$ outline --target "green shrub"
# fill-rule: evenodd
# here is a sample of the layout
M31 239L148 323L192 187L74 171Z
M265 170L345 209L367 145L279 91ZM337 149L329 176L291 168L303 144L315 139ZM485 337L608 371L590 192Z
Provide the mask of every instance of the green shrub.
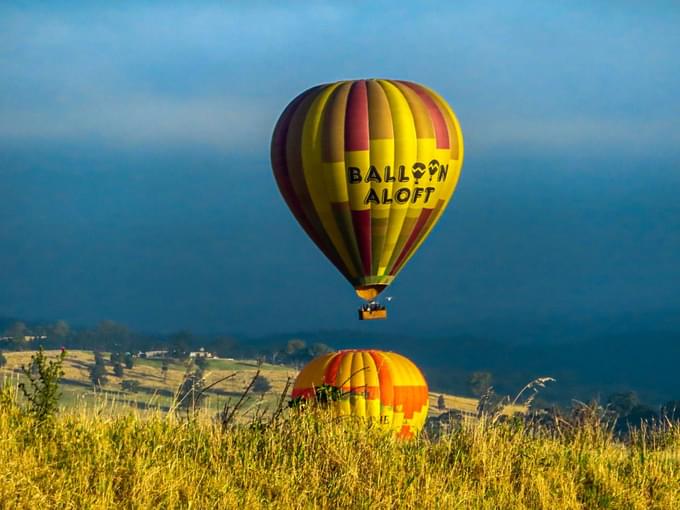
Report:
M262 375L258 375L255 379L252 387L252 391L256 393L265 393L271 390L271 383L266 377Z
M59 384L61 378L64 374L62 366L66 353L63 349L56 360L48 360L44 354L42 346L39 351L31 357L31 362L28 366L22 365L21 370L27 381L22 381L18 386L28 403L26 412L40 422L50 420L57 412L59 399L61 395Z
M138 391L140 387L140 385L139 381L130 379L126 379L121 382L121 387L124 391L133 392L133 393Z

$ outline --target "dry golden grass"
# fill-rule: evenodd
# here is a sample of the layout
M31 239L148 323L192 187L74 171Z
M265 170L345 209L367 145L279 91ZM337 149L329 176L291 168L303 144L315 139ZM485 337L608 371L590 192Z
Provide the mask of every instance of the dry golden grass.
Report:
M133 369L125 369L123 377L114 376L112 366L108 363L109 353L102 353L107 363L107 382L97 392L107 394L108 401L115 400L117 404L108 408L117 412L127 412L126 406L138 409L153 411L157 409L166 410L172 405L173 397L183 380L186 370L185 364L171 361L166 375L161 370L162 360L136 359ZM93 407L97 398L90 382L89 369L94 363L93 351L69 350L63 363L64 375L61 386L63 395L61 401L64 408L74 408ZM204 405L215 411L227 397L238 398L257 371L257 364L256 360L229 360L219 359L209 361L205 373L206 385L236 372L236 376L225 381L217 386L218 392L208 392ZM264 404L271 406L284 388L289 377L295 378L297 372L289 367L267 364L262 364L261 373L271 382L271 390L265 395ZM19 377L21 365L30 365L32 352L4 352L7 362L6 366L0 370L0 381L4 377ZM142 389L134 393L123 392L120 387L123 379L136 380ZM44 351L48 358L55 358L59 351Z
M478 400L474 398L470 398L451 395L443 394L445 403L447 409L454 409L469 414L476 414L477 412ZM429 404L430 414L437 416L443 412L438 409L438 401L439 397L443 393L429 392Z
M616 441L602 426L587 423L564 434L531 431L520 424L467 420L436 440L424 437L408 442L396 440L379 430L351 420L334 418L323 411L287 412L278 421L257 426L237 425L224 429L204 415L193 421L183 421L169 413L112 415L91 410L61 414L51 424L40 426L23 414L7 395L13 391L10 386L0 404L0 501L3 508L336 508L595 509L680 509L680 431L673 429L637 436L628 445Z
M126 404L139 409L155 409L159 407L165 410L171 405L172 396L182 382L186 368L182 363L170 363L169 369L165 378L161 370L161 360L136 360L133 369L126 369L122 378L114 377L111 366L107 365L107 381L102 390L119 404ZM62 404L66 407L93 407L95 400L89 377L89 368L94 362L94 354L90 351L75 350L68 351L63 365L65 374L62 383ZM205 404L215 411L225 399L225 392L236 398L250 381L257 369L256 360L221 360L209 360L205 375L207 385L236 371L237 376L222 383L218 387L222 394L209 393ZM272 406L284 388L288 378L294 378L298 371L291 368L264 363L261 368L261 372L271 383L271 390L265 395L264 405ZM32 352L6 352L7 364L0 372L0 378L19 374L19 366L30 364ZM455 410L470 414L477 414L478 399L444 394L447 410ZM135 394L121 392L120 382L124 379L137 380L143 390ZM431 392L429 396L429 412L431 416L439 416L442 412L437 407L437 401L440 393ZM527 410L522 406L506 406L504 413L509 415ZM118 412L125 411L124 405L108 406ZM59 351L45 351L46 357L53 358ZM105 360L108 361L109 353L104 353Z
M210 408L204 408L190 421L158 407L143 412L106 393L91 396L89 405L68 405L52 420L40 425L23 410L16 386L9 381L0 392L0 508L301 508L590 509L680 509L680 429L669 424L662 430L639 432L624 444L595 419L557 429L524 425L520 420L465 419L438 437L424 435L410 442L397 440L380 429L358 421L334 417L322 409L287 410L275 420L267 416L256 421L249 414L223 428ZM66 378L79 376L83 353L74 353L66 365ZM139 363L136 375L145 381L159 368ZM267 367L279 386L287 374L279 367ZM215 368L227 372L233 367L226 361ZM29 361L28 352L11 361Z

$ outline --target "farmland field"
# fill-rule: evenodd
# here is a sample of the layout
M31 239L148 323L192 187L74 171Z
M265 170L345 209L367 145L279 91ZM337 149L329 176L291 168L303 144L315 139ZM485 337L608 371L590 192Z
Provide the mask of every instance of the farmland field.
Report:
M116 406L108 406L112 411L123 412L130 407L140 410L168 410L187 370L185 363L172 360L167 361L168 369L165 375L161 369L163 361L159 359L135 358L133 369L125 369L122 377L116 377L109 362L109 353L102 353L106 362L107 382L95 391L89 377L89 367L94 364L94 352L75 350L68 351L64 363L64 376L61 384L62 394L61 403L65 408L90 407L97 402L100 406L103 399L116 402ZM225 400L238 398L256 373L257 360L209 359L203 374L207 385L231 375L235 376L215 386L214 391L208 391L204 404L210 411L216 411L223 405ZM278 400L289 378L294 379L298 371L292 367L262 363L261 374L272 384L270 389L257 398L262 400L260 406L273 407ZM7 377L11 380L18 378L21 366L30 363L32 353L27 351L5 353L7 364L0 372L0 377ZM446 408L469 413L476 413L477 399L444 394ZM430 416L437 416L442 413L436 406L440 393L430 391ZM122 391L121 384L124 379L138 381L139 390L135 392ZM53 358L59 351L46 351L46 356ZM523 409L518 406L507 410L509 414Z
M252 402L233 422L223 423L213 420L218 404L242 391L256 369L252 361L209 362L205 374L213 380L235 372L223 394L212 395L213 402L191 417L168 411L172 401L171 387L180 383L185 366L171 363L165 378L156 360L141 360L121 378L111 376L105 388L93 393L87 380L87 366L94 360L91 352L73 352L67 357L61 409L53 418L41 423L25 412L26 402L19 396L17 366L30 360L30 353L9 353L0 400L0 508L344 508L579 509L680 509L680 430L671 423L631 433L624 441L597 419L587 419L552 429L518 420L496 421L492 417L464 418L439 433L428 432L411 441L399 440L383 430L349 418L340 419L322 408L286 409L278 416L252 414ZM284 366L262 365L262 372L273 384L263 401L270 406L295 372ZM115 388L122 378L139 380L145 391L130 395ZM477 405L475 400L445 395L446 404L472 412ZM431 405L439 395L431 394Z
M118 412L124 412L128 407L152 411L156 410L167 411L170 407L187 370L183 362L167 360L168 369L165 375L161 369L163 361L158 359L135 358L133 369L125 369L122 377L116 377L109 362L109 353L103 353L106 364L106 383L94 391L89 375L89 369L94 363L94 354L90 351L68 351L64 363L64 376L61 383L62 394L61 403L65 408L82 407L91 407L96 402L99 406L104 398L117 403L109 408ZM208 361L204 373L206 385L235 373L233 377L215 386L214 391L208 391L204 404L207 408L216 410L226 399L239 397L256 372L258 363L254 360L230 360L216 359ZM287 378L296 376L296 371L288 367L264 364L260 372L271 384L271 389L262 396L264 406L273 404L285 386ZM1 372L10 379L19 377L21 365L29 364L33 353L29 352L6 352L7 364ZM121 385L123 380L136 380L140 388L134 392L123 391ZM45 351L46 355L52 359L59 351Z

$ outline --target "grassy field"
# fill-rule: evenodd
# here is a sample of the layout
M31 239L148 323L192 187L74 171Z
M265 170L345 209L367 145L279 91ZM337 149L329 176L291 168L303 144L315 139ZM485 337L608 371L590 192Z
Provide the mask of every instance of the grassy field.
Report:
M111 414L94 409L65 412L41 426L17 408L10 386L0 400L0 508L249 508L340 508L551 509L680 509L680 431L672 429L635 435L629 443L620 443L598 423L587 423L561 432L530 428L518 423L499 423L468 419L436 439L423 436L411 441L400 441L360 422L333 417L323 410L287 411L277 420L235 425L225 429L203 415L192 421L181 420L169 412Z
M61 383L62 393L61 404L66 408L90 408L96 405L101 406L102 397L115 404L108 407L113 411L126 413L129 407L152 412L156 410L167 411L172 404L176 392L182 382L187 369L184 363L169 361L166 375L161 369L162 361L157 359L145 359L135 358L133 369L125 369L122 377L115 377L109 359L109 353L103 353L107 366L106 383L99 389L95 391L89 377L89 368L94 362L94 353L90 351L68 351L63 365L64 375ZM216 412L228 398L235 399L239 397L256 372L258 363L254 360L217 360L208 360L205 372L206 385L232 374L236 375L215 387L214 391L208 391L203 405ZM262 364L261 373L271 384L271 390L262 395L262 406L272 406L284 388L288 377L294 378L297 372L291 368L276 365ZM6 352L7 365L0 372L0 377L19 378L21 365L29 365L31 360L32 352ZM136 380L139 384L139 390L135 392L126 392L121 389L122 380ZM54 358L59 351L45 351L48 358ZM260 395L252 395L251 400L260 400Z
M107 383L95 392L89 378L89 368L94 362L94 352L74 350L68 352L63 364L65 374L61 384L62 392L61 404L66 408L91 408L97 403L101 408L102 396L115 405L110 405L109 410L117 412L127 412L128 407L145 411L168 410L172 404L174 396L185 375L186 366L179 362L169 362L167 374L163 374L161 368L162 360L135 358L133 369L125 369L123 377L114 376L109 361L109 353L103 353L107 366ZM212 359L207 361L205 372L206 385L234 373L235 377L216 386L214 391L208 391L204 405L216 413L228 398L237 399L257 371L257 362L252 360ZM271 384L271 390L261 395L251 395L250 401L263 400L259 405L271 408L279 398L289 378L294 379L298 371L290 367L264 363L261 367L261 373ZM6 352L7 364L0 372L0 380L4 377L15 378L19 377L21 365L29 365L33 352ZM447 409L472 414L477 412L477 399L444 394ZM121 382L126 379L139 382L140 390L133 393L121 391ZM430 416L438 416L443 412L436 407L440 393L430 392ZM511 414L524 411L522 406L508 406L505 412ZM46 355L52 359L59 351L46 351Z
M381 429L313 407L301 411L285 408L281 414L259 416L245 407L238 418L224 425L214 419L216 407L205 406L193 417L166 411L172 397L160 394L180 382L185 369L182 364L172 364L164 382L158 361L144 360L125 373L124 378L137 378L149 392L127 396L115 389L120 380L111 375L106 389L94 394L87 383L87 366L92 363L92 352L72 352L65 363L65 396L55 418L39 423L26 410L13 378L18 365L30 361L30 353L7 353L6 380L0 394L0 508L276 508L597 509L680 509L680 429L669 423L662 428L635 432L624 442L594 417L555 428L526 423L522 420L497 421L489 418L464 418L436 434L426 432L412 441L398 440ZM217 360L209 364L206 373L213 379L236 372L225 394L213 396L219 402L242 390L257 369L252 361ZM285 367L264 365L261 372L272 381L272 392L264 397L270 405L295 373ZM446 395L447 405L474 410L477 401ZM433 405L438 395L431 395Z

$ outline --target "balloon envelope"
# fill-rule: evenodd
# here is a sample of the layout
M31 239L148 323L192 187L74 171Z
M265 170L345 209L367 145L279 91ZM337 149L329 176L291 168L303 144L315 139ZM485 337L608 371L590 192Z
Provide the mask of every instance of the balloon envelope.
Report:
M320 355L308 363L297 376L292 393L293 398L315 399L317 388L326 385L339 389L342 396L332 404L340 415L365 417L393 430L400 437L409 438L422 429L426 420L428 409L428 388L424 377L415 364L405 357L396 353L373 350L346 350L338 352Z
M449 106L438 94L424 86L404 81L372 79L338 82L314 87L302 93L287 106L275 127L271 147L272 166L279 189L295 217L313 241L354 287L360 297L371 300L387 287L427 236L449 202L457 183L463 159L463 139L457 119Z

